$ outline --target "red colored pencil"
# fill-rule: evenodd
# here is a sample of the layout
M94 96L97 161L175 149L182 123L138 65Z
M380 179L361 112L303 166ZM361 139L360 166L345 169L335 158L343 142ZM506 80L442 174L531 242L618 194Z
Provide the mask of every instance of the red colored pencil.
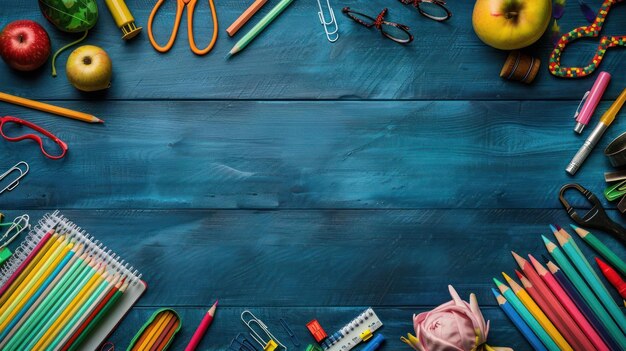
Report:
M531 262L539 275L567 311L572 318L580 327L585 334L598 351L609 351L610 349L607 344L603 341L601 337L591 324L577 307L573 300L568 296L567 292L563 289L554 276L533 257L534 256L529 255Z
M542 280L529 262L512 251L513 256L525 274L525 276L516 270L516 273L521 280L526 290L540 307L572 347L577 350L594 350L595 348L591 342L559 302Z
M189 343L185 349L185 351L194 351L204 335L206 331L213 321L214 315L218 304L217 300L209 310L208 310Z
M626 283L614 269L609 265L603 261L596 257L595 259L601 271L606 278L617 290L622 298L626 299Z

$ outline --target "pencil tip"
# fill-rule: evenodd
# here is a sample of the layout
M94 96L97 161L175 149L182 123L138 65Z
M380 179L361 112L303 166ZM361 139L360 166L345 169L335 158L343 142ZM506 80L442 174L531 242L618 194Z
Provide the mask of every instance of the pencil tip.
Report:
M579 227L573 224L570 224L570 227L572 227L572 229L577 230Z
M552 243L548 238L543 235L541 235L542 239L543 240L545 245L551 244Z
M506 281L510 284L512 280L512 278L504 272L501 273Z
M521 279L525 276L523 274L516 269L515 272L519 279Z
M553 233L558 231L558 230L554 225L550 224L549 226L551 230Z
M498 297L500 294L496 289L492 287L491 290L494 295L494 296Z
M522 269L525 268L523 267L526 261L525 259L513 251L511 251L511 253L518 264Z
M496 286L499 287L504 284L497 279L498 278L493 278L493 280Z

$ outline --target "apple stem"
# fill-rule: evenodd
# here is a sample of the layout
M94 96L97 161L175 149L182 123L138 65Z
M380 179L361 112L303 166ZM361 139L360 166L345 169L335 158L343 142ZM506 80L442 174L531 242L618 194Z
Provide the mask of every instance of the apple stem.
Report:
M66 45L61 48L55 52L52 58L52 76L55 77L57 76L56 69L55 65L57 56L62 52L68 48L79 43L85 39L88 34L88 31L85 31L82 37L77 40Z

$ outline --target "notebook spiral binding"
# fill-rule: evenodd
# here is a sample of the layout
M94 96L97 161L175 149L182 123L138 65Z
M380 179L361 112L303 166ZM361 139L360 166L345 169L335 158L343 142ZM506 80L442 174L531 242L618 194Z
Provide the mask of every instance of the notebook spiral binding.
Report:
M28 234L25 239L15 251L9 260L0 269L0 286L3 286L24 261L46 234L54 229L58 233L66 235L77 244L84 244L84 250L92 257L95 257L106 265L107 271L114 274L117 273L125 277L130 285L137 285L142 276L136 269L95 238L80 227L70 221L57 210L51 214L46 214Z

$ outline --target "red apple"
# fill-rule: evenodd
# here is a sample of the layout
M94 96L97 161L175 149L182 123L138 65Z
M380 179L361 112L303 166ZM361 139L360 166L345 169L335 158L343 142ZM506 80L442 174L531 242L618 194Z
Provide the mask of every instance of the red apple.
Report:
M42 66L47 60L51 51L51 46L49 37L44 28L35 21L27 20L18 20L8 24L0 33L0 55L7 64L14 69L22 71L32 71Z

